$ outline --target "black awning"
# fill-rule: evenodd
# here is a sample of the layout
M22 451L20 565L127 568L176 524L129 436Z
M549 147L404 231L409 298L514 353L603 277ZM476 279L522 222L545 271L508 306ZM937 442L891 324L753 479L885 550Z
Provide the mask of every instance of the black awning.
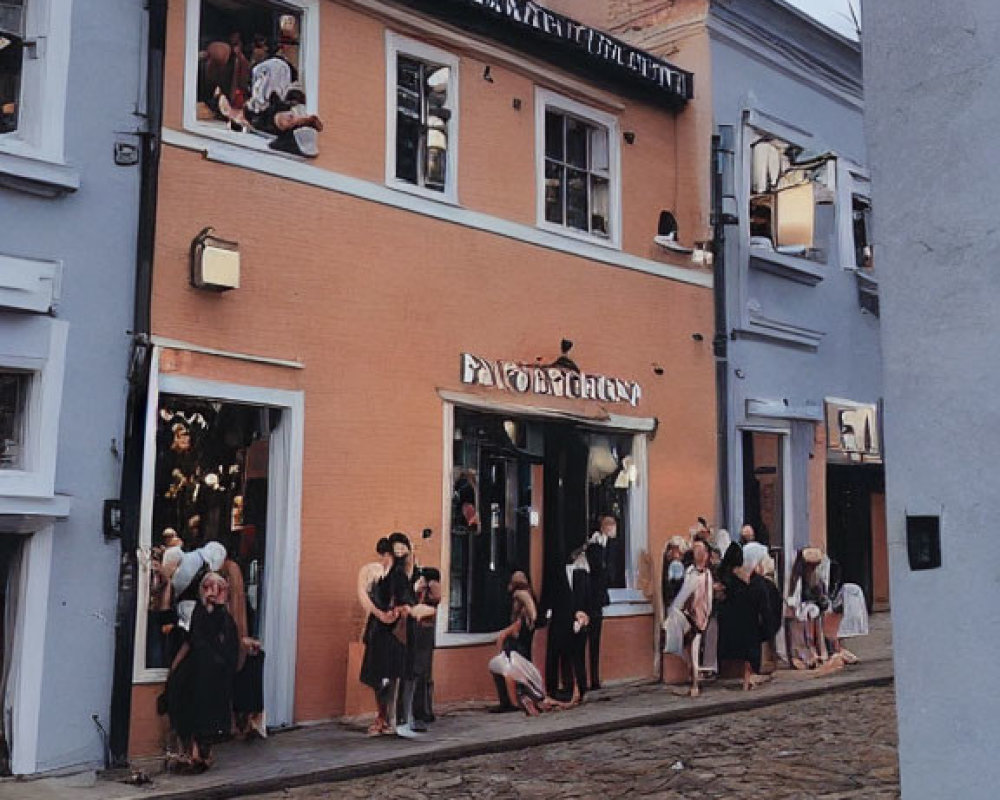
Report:
M530 54L569 71L631 88L645 96L674 108L682 106L693 97L693 74L596 29L550 10L532 0L397 0L404 4L458 25L463 29L501 42L510 47Z

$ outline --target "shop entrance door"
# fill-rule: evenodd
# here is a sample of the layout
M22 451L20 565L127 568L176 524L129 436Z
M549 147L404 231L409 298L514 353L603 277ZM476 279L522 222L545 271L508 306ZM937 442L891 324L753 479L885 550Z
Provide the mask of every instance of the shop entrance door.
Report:
M874 597L873 561L872 497L882 492L882 466L851 466L827 464L827 545L829 557L840 564L843 582L855 583L863 589L868 606L871 611Z
M567 556L585 541L588 533L587 505L587 469L589 449L586 439L578 428L568 425L549 423L545 427L545 490L544 509L545 517L544 570L546 586L555 586L555 581L566 581L563 569Z

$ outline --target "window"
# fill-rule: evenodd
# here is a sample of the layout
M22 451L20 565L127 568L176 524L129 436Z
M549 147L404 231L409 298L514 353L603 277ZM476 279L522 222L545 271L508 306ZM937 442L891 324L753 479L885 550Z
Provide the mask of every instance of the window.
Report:
M28 401L32 375L28 372L0 369L0 470L21 470L25 468L25 453Z
M835 225L835 161L829 154L803 157L801 148L770 135L757 133L751 145L751 168L749 209L751 246L824 262Z
M23 0L3 0L0 4L0 135L17 130L18 124L25 29L25 12Z
M524 570L537 590L549 581L563 579L567 557L599 527L599 517L611 514L617 521L618 536L609 543L607 557L611 601L635 601L639 551L645 546L645 495L638 495L644 458L636 451L642 435L594 430L554 419L530 419L458 408L455 412L452 454L449 578L447 632L452 633L490 633L509 624L508 580L514 570Z
M72 0L0 0L0 172L45 185L55 193L78 188L79 173L63 164L64 125L71 35Z
M871 204L869 198L859 195L852 195L852 227L855 258L855 266L859 269L871 271L873 267L871 236Z
M387 36L387 129L388 133L386 181L390 186L453 202L457 202L457 185L455 173L457 167L456 146L457 141L458 59L451 54L389 32Z
M314 110L316 61L314 41L316 0L249 0L237 4L226 0L188 0L189 19L197 22L195 41L189 41L189 105L186 121L201 130L223 133L237 142L310 158L318 155L318 135L324 125Z
M612 116L598 112L543 90L538 90L537 111L540 160L539 224L589 239L618 244L618 170L619 152L616 120Z

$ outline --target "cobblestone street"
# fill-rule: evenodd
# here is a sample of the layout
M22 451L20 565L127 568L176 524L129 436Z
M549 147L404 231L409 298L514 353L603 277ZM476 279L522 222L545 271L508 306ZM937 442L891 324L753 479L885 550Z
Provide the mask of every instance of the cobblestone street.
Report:
M378 777L314 786L257 796L255 800L318 800L322 798L538 798L701 798L834 799L899 797L893 691L891 686L864 689L664 727L644 727L521 751L456 760L423 768L395 771Z

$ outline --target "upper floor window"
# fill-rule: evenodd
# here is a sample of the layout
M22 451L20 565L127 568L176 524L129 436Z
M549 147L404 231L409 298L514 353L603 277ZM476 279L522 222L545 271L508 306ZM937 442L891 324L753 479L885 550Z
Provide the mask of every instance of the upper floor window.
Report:
M0 154L26 157L35 166L40 162L63 165L64 126L70 47L70 22L72 15L72 0L0 0ZM3 171L17 171L8 158L2 166ZM38 177L26 173L24 177Z
M447 52L389 33L387 37L387 128L388 132L386 182L396 187L456 202L457 197L456 168L458 81L458 59Z
M24 0L6 0L0 4L0 134L10 133L17 129L19 112L25 31L25 17Z
M873 258L871 236L871 222L872 216L870 199L861 195L852 195L852 229L855 258L855 265L858 269L873 270Z
M619 151L616 119L611 116L542 90L538 90L536 117L538 126L539 178L539 224L545 227L557 227L564 232L594 240L617 244L619 237L618 213L620 188L619 183Z
M0 470L21 470L25 468L24 455L28 400L32 376L30 372L19 370L0 369Z
M189 0L189 14L198 22L195 42L197 65L194 87L193 109L189 109L188 121L241 136L243 143L263 145L277 151L308 157L318 156L318 134L324 126L311 103L314 88L315 55L307 34L316 22L308 18L315 12L315 0L249 0L237 4L226 0Z
M749 204L751 246L772 250L784 254L825 261L830 241L835 229L835 161L828 153L804 158L800 148L769 134L755 133L750 149L751 165Z

